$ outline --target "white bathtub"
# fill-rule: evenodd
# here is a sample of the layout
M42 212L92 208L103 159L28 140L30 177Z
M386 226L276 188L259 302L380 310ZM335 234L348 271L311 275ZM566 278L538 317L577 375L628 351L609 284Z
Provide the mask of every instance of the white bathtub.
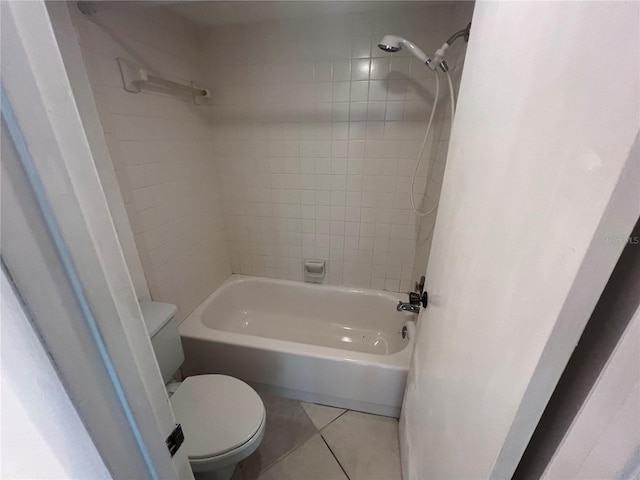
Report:
M406 301L408 296L389 292L310 284L248 276L232 275L186 319L179 327L185 352L184 375L220 373L239 378L266 392L295 399L395 417L399 416L415 335L415 315L396 311L398 300ZM402 336L403 326L407 327L407 339Z

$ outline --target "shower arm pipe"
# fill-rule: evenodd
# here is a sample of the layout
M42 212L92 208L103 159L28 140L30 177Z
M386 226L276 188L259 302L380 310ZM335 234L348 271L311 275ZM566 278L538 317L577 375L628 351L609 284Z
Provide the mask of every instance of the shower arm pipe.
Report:
M468 42L470 31L471 23L469 23L466 28L459 31L450 36L448 40L436 51L434 57L426 64L434 71L438 66L445 73L447 73L449 69L448 65L444 59L446 51L457 38L464 37L465 42Z
M471 22L465 27L465 28L455 33L449 37L449 38L445 43L450 46L455 40L463 36L465 41L468 41L470 32Z

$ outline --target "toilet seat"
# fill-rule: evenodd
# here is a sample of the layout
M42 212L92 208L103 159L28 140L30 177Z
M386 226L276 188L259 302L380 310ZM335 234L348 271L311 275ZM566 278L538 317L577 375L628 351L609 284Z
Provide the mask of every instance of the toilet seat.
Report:
M235 378L223 375L200 375L187 378L173 395L170 400L176 417L176 421L181 424L185 435L184 447L189 459L197 463L209 463L218 459L233 457L254 445L256 449L264 432L265 410L262 401L256 392L247 384Z

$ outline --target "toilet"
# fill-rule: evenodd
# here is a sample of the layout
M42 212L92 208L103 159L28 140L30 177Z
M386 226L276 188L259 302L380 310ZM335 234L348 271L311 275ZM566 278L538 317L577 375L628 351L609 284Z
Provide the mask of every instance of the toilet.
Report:
M177 326L173 320L177 306L156 302L141 302L140 306L170 399L177 423L181 424L185 439L182 447L188 455L191 467L197 480L229 480L237 464L256 450L260 444L264 435L266 416L264 404L256 392L247 384L235 378L224 375L199 375L188 377L182 382L173 382L173 377L184 361L184 354Z

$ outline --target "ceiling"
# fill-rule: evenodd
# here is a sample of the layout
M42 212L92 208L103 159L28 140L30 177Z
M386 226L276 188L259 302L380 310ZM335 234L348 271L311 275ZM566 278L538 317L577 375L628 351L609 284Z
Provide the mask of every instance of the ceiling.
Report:
M425 5L434 6L449 5L453 2L441 1L367 1L355 0L279 1L266 0L256 1L237 1L188 1L172 2L167 6L170 10L197 25L202 27L241 23L278 20L321 15L363 13L401 7Z

